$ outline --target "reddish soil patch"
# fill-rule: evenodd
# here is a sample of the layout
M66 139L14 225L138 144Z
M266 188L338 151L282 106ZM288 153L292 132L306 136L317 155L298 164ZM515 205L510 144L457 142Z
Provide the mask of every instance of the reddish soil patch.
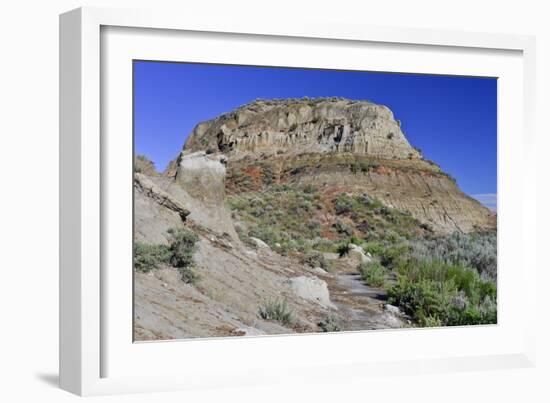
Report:
M262 171L261 167L255 166L249 166L243 169L242 168L242 172L248 175L253 181L257 186L261 186L262 182Z
M323 226L320 231L321 238L322 237L333 241L338 239L338 235L335 232L331 231L331 226Z
M374 172L378 174L385 174L387 175L392 173L393 171L393 169L386 166L379 166L375 168L374 167Z

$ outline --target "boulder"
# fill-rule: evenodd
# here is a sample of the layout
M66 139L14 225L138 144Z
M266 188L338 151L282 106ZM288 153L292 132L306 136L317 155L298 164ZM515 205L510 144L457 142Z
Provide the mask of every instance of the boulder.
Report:
M359 246L352 243L351 243L349 244L348 245L348 249L347 256L352 259L358 262L359 263L367 263L373 260L364 252L363 248Z
M252 237L250 237L250 240L254 242L257 248L259 248L270 249L269 245L265 243L265 242L258 238Z
M326 282L317 277L309 276L301 276L292 278L287 281L293 293L304 300L314 302L326 308L331 308L336 309L336 307L330 300L330 294Z
M314 270L313 271L319 274L323 275L327 275L328 273L328 272L320 267L316 267L312 269Z
M397 316L401 317L402 315L402 313L398 307L390 304L385 304L384 309L389 313L395 316Z

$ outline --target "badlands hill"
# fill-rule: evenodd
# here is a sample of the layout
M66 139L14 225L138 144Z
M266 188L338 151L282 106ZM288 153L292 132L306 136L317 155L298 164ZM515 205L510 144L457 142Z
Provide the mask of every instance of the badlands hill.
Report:
M151 340L196 337L237 336L281 333L376 329L429 323L444 324L453 320L400 309L385 302L387 288L396 282L399 253L412 253L411 240L439 237L453 243L451 234L471 234L495 232L496 216L460 190L453 179L409 144L397 121L387 107L367 102L336 98L306 99L258 100L195 127L178 156L162 174L144 156L136 159L134 181L134 239L139 251L139 268L135 265L135 340ZM174 251L174 231L184 230L189 244L194 244L190 266L197 276L191 276L165 255ZM491 254L477 270L486 280L495 281L496 271ZM491 321L484 316L492 308L477 296L468 303L482 314L475 323ZM369 285L363 270L369 264L380 265L380 278ZM469 257L465 255L459 263L473 267ZM460 289L452 291L463 298Z
M495 227L496 219L491 211L461 191L453 178L441 170L437 164L423 158L419 150L410 145L393 114L387 107L369 102L334 98L306 99L258 100L212 120L198 124L187 140L183 152L205 151L222 153L228 157L228 188L233 192L260 188L274 183L309 184L321 187L328 192L335 189L356 193L366 192L400 211L407 212L436 231L449 233L454 231L469 232L475 229L490 229Z

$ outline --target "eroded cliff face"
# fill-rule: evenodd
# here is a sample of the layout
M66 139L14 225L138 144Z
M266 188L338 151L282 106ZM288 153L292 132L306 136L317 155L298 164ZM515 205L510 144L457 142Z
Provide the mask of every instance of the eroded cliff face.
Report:
M182 155L194 152L222 153L228 157L228 176L226 187L230 193L259 190L273 184L313 184L325 193L344 192L367 192L390 206L408 213L437 232L484 230L496 228L496 216L488 209L462 192L451 177L442 171L438 165L423 158L418 150L409 144L392 112L387 107L364 101L355 101L337 98L314 99L258 100L212 120L197 125L186 142ZM173 162L166 175L174 175L178 165Z
M336 98L324 99L259 100L243 106L232 112L213 120L201 123L194 129L185 146L186 150L195 151L209 149L225 153L233 160L252 155L275 155L280 154L295 155L306 152L311 153L351 152L393 159L420 158L419 152L411 147L400 128L399 122L394 119L393 114L387 107L364 101L355 101Z

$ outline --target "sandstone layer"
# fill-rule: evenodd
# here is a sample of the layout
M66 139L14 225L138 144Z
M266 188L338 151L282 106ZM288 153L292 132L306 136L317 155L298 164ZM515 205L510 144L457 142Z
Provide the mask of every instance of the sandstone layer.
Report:
M232 112L196 126L185 145L185 150L194 151L210 149L222 152L234 159L250 156L286 154L295 155L306 152L311 153L352 152L387 158L420 158L420 153L410 146L393 114L389 108L366 101L355 101L337 98L321 99L259 100L241 107Z

